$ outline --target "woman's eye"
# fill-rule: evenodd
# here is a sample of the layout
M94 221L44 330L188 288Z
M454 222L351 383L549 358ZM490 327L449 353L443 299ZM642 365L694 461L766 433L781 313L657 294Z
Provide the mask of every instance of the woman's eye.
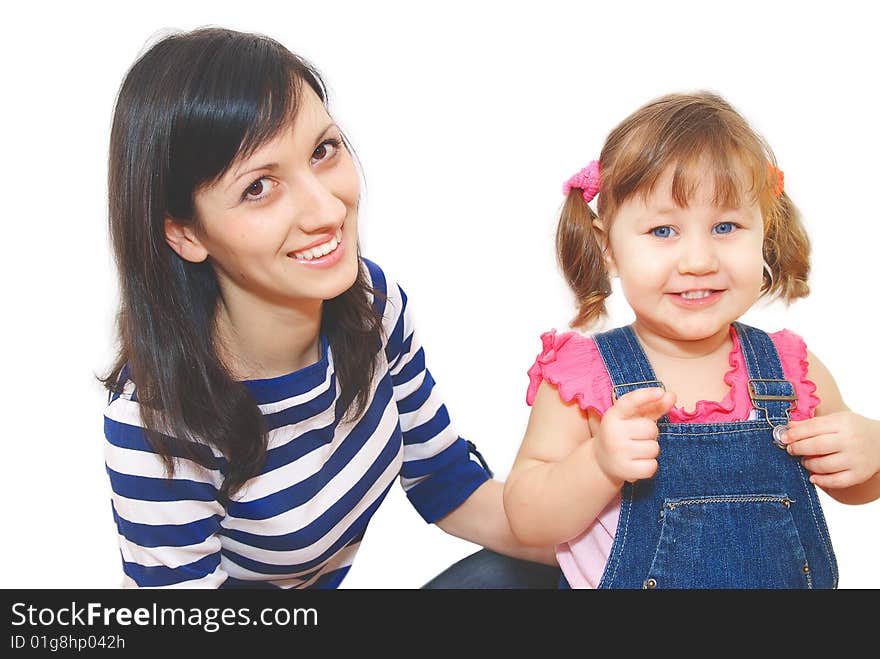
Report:
M267 196L271 189L270 181L265 177L256 180L249 185L245 190L242 196L243 199L249 201L257 201Z
M665 225L652 228L650 232L654 237L663 238L667 238L671 237L675 234L675 230L671 226Z
M713 232L717 234L727 234L731 233L736 230L737 226L735 223L729 222L723 222L716 224L713 228Z
M334 138L323 141L314 151L311 158L312 164L316 164L334 157L338 151L341 145L341 143L339 139Z

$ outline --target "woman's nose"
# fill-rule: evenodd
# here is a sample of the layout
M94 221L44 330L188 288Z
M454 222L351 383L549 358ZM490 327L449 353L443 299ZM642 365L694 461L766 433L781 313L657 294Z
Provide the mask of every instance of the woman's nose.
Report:
M294 190L294 197L293 202L299 226L304 233L312 233L328 229L335 230L341 226L346 216L346 207L344 202L335 194L328 182L315 175L310 174L301 178Z

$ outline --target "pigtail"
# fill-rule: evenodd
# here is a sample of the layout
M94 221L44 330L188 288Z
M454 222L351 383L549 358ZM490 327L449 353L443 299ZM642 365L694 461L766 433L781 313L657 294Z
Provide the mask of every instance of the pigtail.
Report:
M808 278L810 269L810 241L801 220L799 212L786 193L782 192L776 200L769 214L767 230L764 242L764 258L767 265L764 276L763 294L789 302L805 297L809 294Z
M810 242L796 208L784 190L784 178L768 145L733 107L717 94L702 91L689 94L669 94L645 105L620 123L608 136L597 161L593 161L562 186L566 199L557 227L556 244L558 262L577 300L578 312L571 325L578 328L589 326L606 314L605 299L610 296L611 288L601 243L592 223L598 218L588 204L598 193L597 212L608 231L621 205L636 195L648 196L665 173L673 166L672 194L675 204L686 207L704 176L712 178L716 206L739 207L747 196L758 201L765 224L763 254L766 266L760 294L790 302L809 294Z
M568 194L561 213L556 234L557 259L566 280L575 295L578 306L578 313L570 325L574 327L587 327L606 313L605 300L611 293L610 280L606 271L601 248L593 227L593 221L598 217L585 200L580 189L574 188Z

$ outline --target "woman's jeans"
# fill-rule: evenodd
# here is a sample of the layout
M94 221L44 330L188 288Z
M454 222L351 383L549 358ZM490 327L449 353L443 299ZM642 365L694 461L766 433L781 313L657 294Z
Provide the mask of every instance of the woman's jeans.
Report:
M499 554L487 549L483 549L462 559L448 568L423 586L424 589L555 589L559 588L561 572L558 567L518 559Z

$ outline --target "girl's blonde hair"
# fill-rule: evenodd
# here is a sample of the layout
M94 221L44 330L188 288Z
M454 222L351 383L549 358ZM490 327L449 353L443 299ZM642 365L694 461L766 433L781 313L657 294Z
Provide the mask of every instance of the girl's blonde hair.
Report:
M556 235L557 256L565 277L575 294L579 309L571 327L588 327L606 313L605 300L612 292L601 248L593 229L593 219L603 218L607 231L619 206L635 195L648 196L667 167L674 166L672 197L678 205L685 207L698 186L701 174L707 173L714 178L714 203L728 207L739 207L747 197L757 201L764 219L763 253L766 265L761 295L775 296L788 302L808 295L809 240L797 210L785 191L779 192L775 157L767 144L735 109L717 94L703 91L690 94L672 94L661 97L640 108L618 125L608 136L599 158L601 175L596 214L582 197L582 190L574 188L570 191L562 209Z

